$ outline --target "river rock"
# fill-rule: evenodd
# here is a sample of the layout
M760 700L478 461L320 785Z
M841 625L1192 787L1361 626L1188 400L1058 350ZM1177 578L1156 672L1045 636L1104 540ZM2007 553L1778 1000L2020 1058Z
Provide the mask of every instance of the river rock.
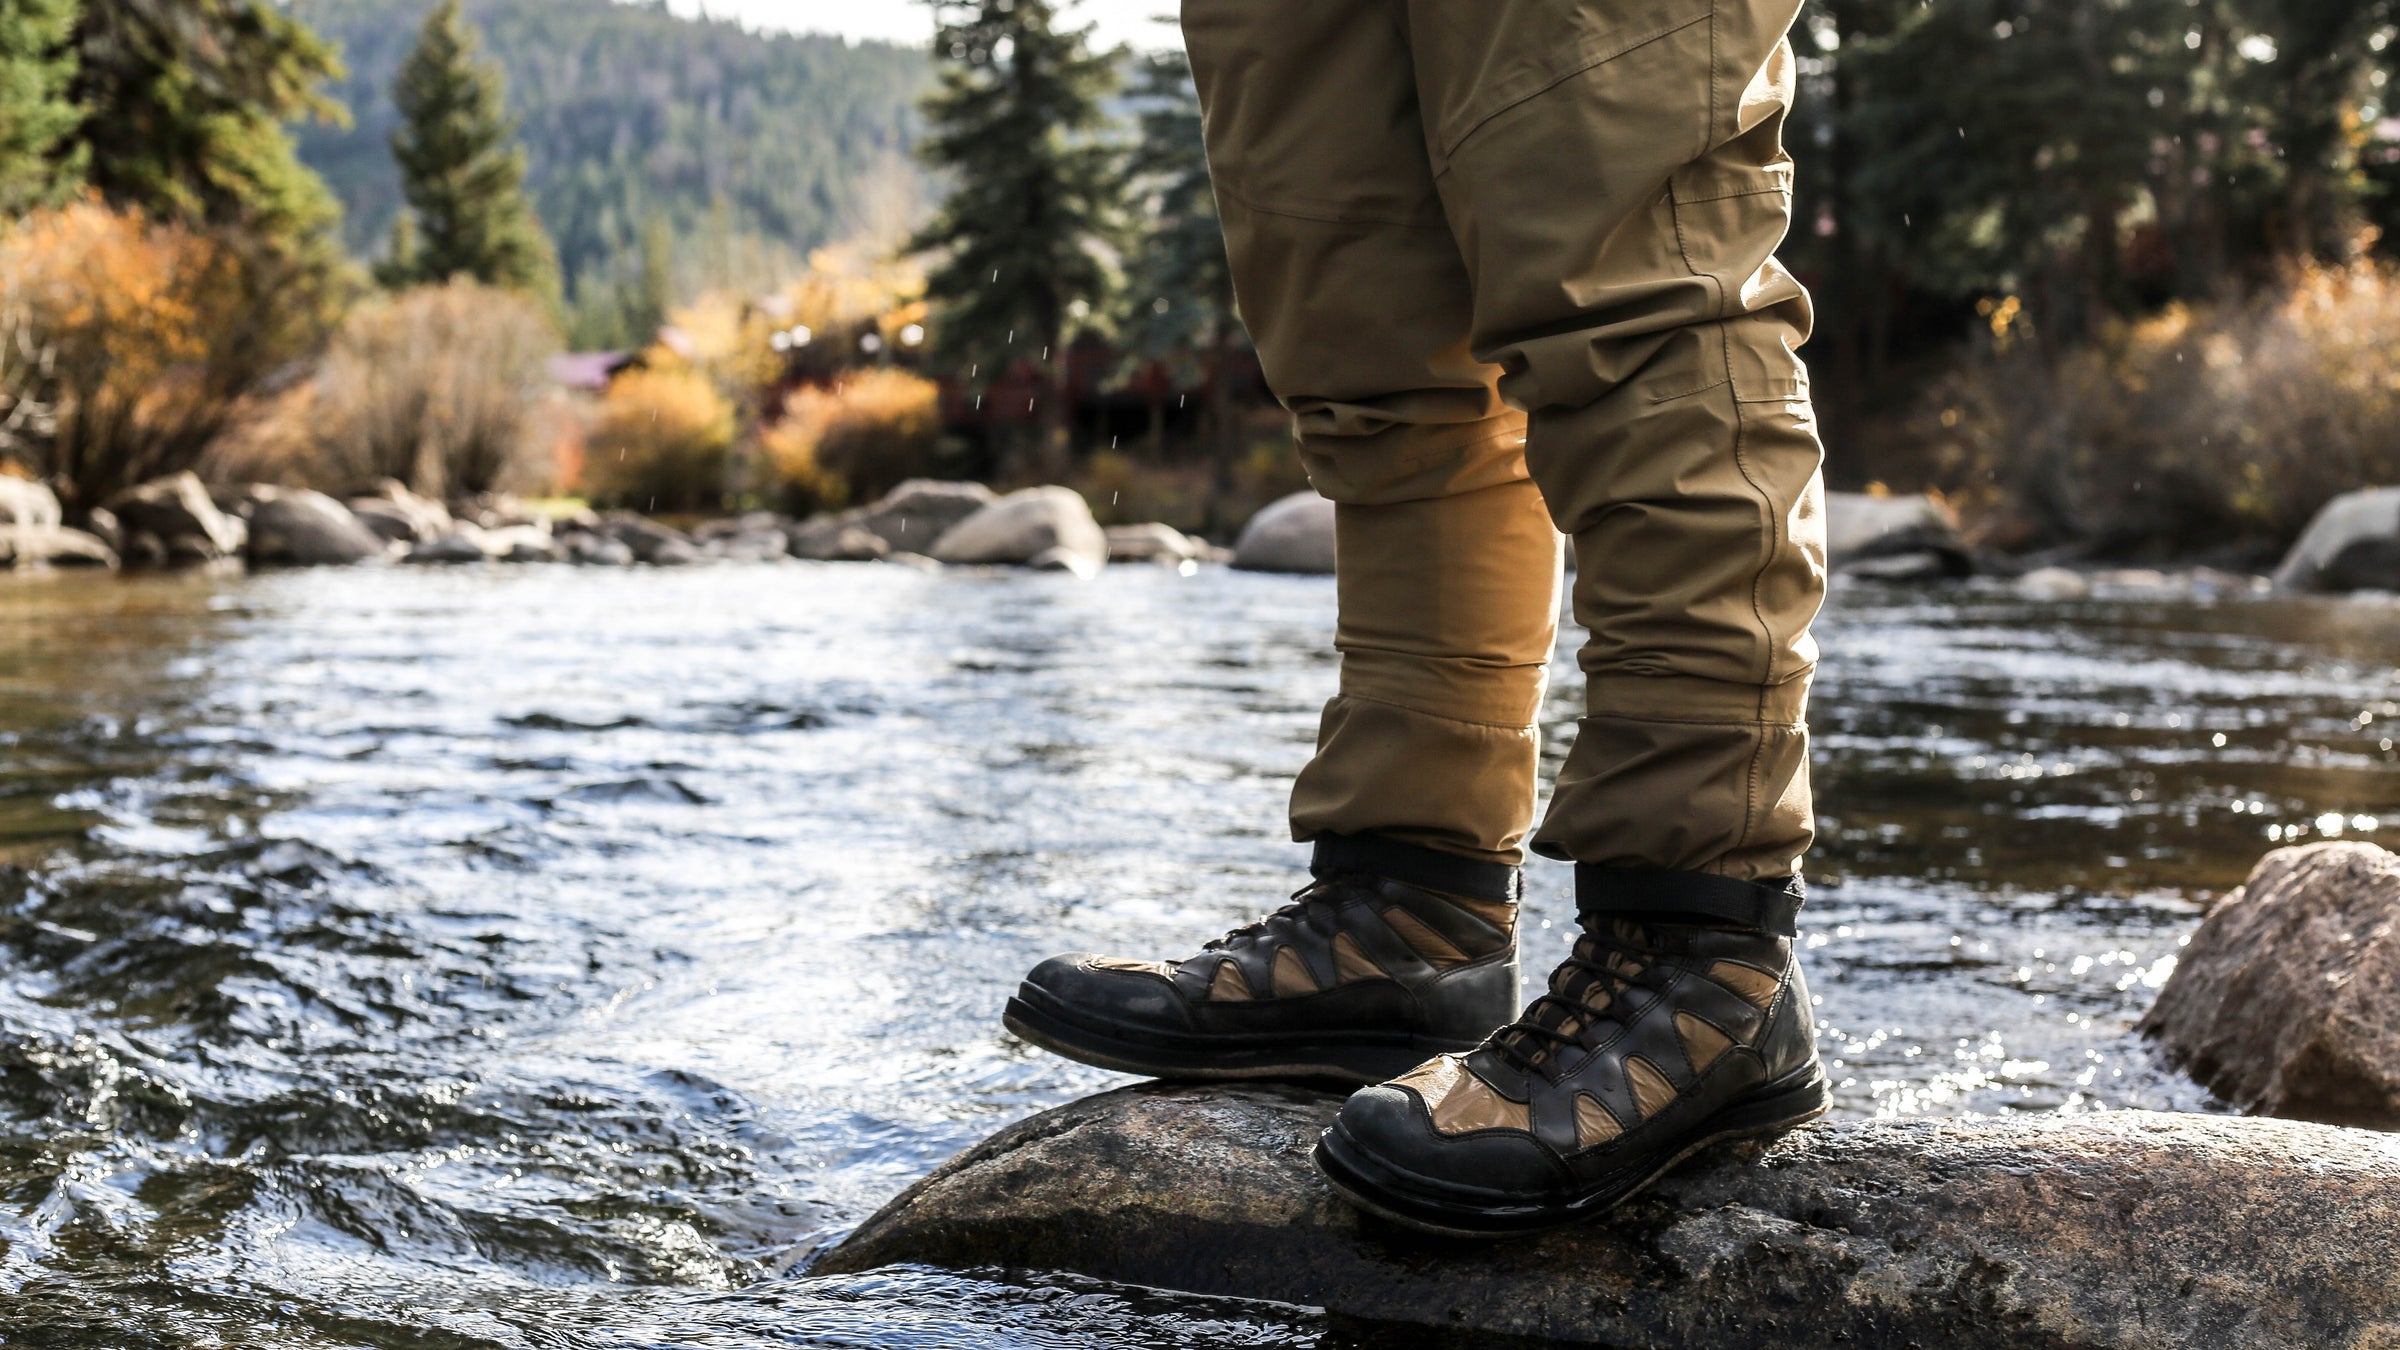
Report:
M707 556L747 562L770 561L788 556L790 520L771 512L760 511L704 523L692 532L695 542Z
M492 557L484 541L485 532L479 527L467 522L454 522L449 530L437 536L419 541L410 547L403 557L403 562L422 565L451 565L486 562Z
M196 474L186 471L125 490L105 503L129 535L148 534L158 539L169 562L199 562L240 555L246 540L246 528L239 519L220 510Z
M1107 538L1081 495L1062 486L1026 488L998 499L939 535L929 555L945 564L1026 565L1055 549L1082 559L1094 571L1108 561Z
M1110 562L1155 563L1175 565L1205 557L1211 552L1208 545L1162 523L1111 526L1105 530Z
M0 568L25 568L45 566L118 568L119 556L102 538L90 533L58 526L0 524Z
M1133 1284L1309 1305L1369 1324L1356 1343L1419 1342L1427 1330L1612 1346L2074 1348L2393 1346L2400 1343L2400 1265L2388 1253L2400 1212L2400 1150L2377 1134L2298 1122L2126 1111L1971 1123L1919 1120L1856 1122L1802 1129L1767 1148L1706 1153L1603 1222L1504 1243L1433 1239L1362 1216L1327 1191L1306 1155L1341 1098L1295 1086L1142 1086L1090 1097L1006 1129L914 1185L813 1266L812 1274L849 1274L891 1264L1062 1270Z
M567 561L582 566L631 566L636 560L630 548L615 538L591 530L573 530L561 536L560 540L566 551Z
M1335 570L1335 504L1312 491L1304 491L1281 498L1258 511L1244 527L1234 545L1231 566L1240 570L1331 575Z
M2227 1100L2256 1113L2400 1130L2400 856L2366 843L2334 841L2272 851L2260 862L2245 885L2214 907L2191 938L2142 1026L2199 1081Z
M247 556L252 563L301 566L350 565L385 553L385 540L359 520L344 504L312 490L268 487L253 499L248 519Z
M2363 589L2400 590L2400 486L2349 491L2328 502L2312 519L2271 577L2276 590L2336 592Z
M442 504L417 494L396 480L385 479L378 484L374 494L352 499L348 504L361 523L388 541L411 543L437 538L449 532L454 522L450 513Z
M547 527L523 524L483 530L479 541L486 556L498 561L512 563L539 563L565 561L567 551Z
M625 544L640 563L665 566L684 565L700 560L700 552L689 537L677 530L632 512L611 511L600 518L599 530Z
M893 551L928 553L947 531L996 502L999 497L983 483L914 479L902 483L860 513L856 524L883 539Z
M1948 507L1928 496L1880 496L1864 493L1827 492L1825 510L1829 565L1837 569L1887 580L1916 580L1973 575L1975 565Z
M827 529L802 529L787 537L792 556L811 561L834 562L865 562L882 560L891 554L891 547L884 538L855 524L840 524Z
M46 484L0 473L0 525L41 528L55 528L64 524L61 502Z

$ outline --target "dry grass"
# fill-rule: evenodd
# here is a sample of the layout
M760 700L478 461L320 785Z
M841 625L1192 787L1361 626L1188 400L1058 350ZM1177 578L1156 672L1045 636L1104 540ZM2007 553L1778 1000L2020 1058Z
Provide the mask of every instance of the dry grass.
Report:
M1995 314L1994 342L1937 386L1914 431L1930 452L1935 486L1949 488L2006 543L2084 542L2110 555L2266 557L2290 541L2325 500L2352 488L2400 480L2400 278L2382 267L2313 270L2246 304L2171 308L2147 320L2116 326L2091 347L2054 359L2012 333L2005 309Z
M311 413L319 429L315 479L336 492L364 491L379 479L394 479L435 500L498 491L534 491L549 485L556 408L548 390L547 361L560 348L555 328L540 305L526 296L462 280L369 300L352 311L333 340L317 375Z

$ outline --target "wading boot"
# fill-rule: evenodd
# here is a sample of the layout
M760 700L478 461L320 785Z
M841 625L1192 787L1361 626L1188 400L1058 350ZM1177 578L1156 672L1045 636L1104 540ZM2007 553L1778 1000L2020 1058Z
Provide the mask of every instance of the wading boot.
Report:
M1353 1095L1320 1140L1313 1159L1335 1189L1364 1209L1413 1227L1459 1236L1500 1236L1561 1226L1606 1211L1699 1149L1720 1141L1780 1132L1824 1113L1831 1101L1815 1048L1810 999L1795 960L1792 937L1800 890L1690 874L1594 868L1595 877L1578 876L1585 933L1526 1013L1470 1053L1439 1056L1394 1080Z
M1031 972L1005 1010L1004 1025L1030 1043L1095 1066L1161 1078L1222 1079L1290 1076L1376 1083L1443 1051L1471 1049L1517 1010L1519 976L1514 935L1519 878L1513 866L1479 862L1368 835L1318 839L1310 883L1270 916L1225 934L1182 961L1136 960L1076 953L1048 959Z

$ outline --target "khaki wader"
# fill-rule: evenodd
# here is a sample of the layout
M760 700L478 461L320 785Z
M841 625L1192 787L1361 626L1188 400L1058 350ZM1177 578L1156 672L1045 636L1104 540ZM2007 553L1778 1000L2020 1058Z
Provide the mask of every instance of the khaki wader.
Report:
M1592 866L1665 868L1752 881L1794 875L1813 835L1804 716L1824 574L1818 443L1798 348L1811 322L1805 291L1771 256L1789 225L1792 171L1780 140L1792 93L1791 0L1184 0L1183 17L1240 304L1271 385L1292 413L1310 481L1337 505L1342 681L1292 801L1295 837L1377 835L1491 862L1520 862L1535 808L1539 708L1557 620L1558 530L1571 537L1588 707L1533 850Z

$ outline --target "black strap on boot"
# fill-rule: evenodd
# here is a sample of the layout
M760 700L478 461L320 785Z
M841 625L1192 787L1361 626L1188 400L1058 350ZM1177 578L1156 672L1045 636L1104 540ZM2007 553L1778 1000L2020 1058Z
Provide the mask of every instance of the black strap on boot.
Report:
M1577 864L1576 886L1579 915L1587 929L1600 919L1622 918L1731 926L1787 938L1796 936L1796 920L1805 898L1805 884L1799 876L1753 883L1711 874L1651 867L1624 867Z
M1311 872L1320 877L1336 871L1364 872L1423 889L1491 902L1516 903L1521 898L1521 869L1507 864L1477 860L1377 835L1324 835L1315 838Z

